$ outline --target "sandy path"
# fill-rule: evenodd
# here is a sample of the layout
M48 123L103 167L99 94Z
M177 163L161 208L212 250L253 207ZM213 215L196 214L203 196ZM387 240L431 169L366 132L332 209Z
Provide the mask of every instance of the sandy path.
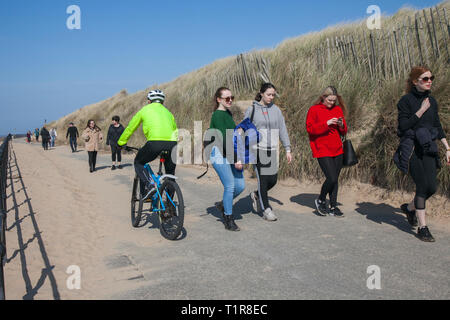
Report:
M195 178L204 169L180 167L176 172L182 177L181 182L187 208L185 226L188 234L186 239L178 242L169 242L163 239L155 227L136 229L131 228L129 218L129 203L131 182L134 175L131 156L125 156L126 168L111 173L108 156L100 156L98 163L99 172L89 174L85 151L73 155L65 145L45 152L36 144L30 146L16 140L13 145L13 158L8 203L7 263L5 267L7 299L94 299L128 297L124 292L140 292L142 285L150 283L154 286L164 282L164 268L170 268L184 262L182 256L196 249L210 251L208 245L228 235L216 219L205 218L205 213L215 212L209 206L220 197L220 188L213 170L198 184ZM359 185L355 187L343 187L340 198L345 212L350 213L348 220L349 228L360 228L359 232L368 233L372 225L380 232L387 232L415 247L422 245L409 234L404 234L404 219L396 208L405 199L411 196L403 193L394 200L384 200L368 186ZM294 181L283 181L271 193L275 211L289 213L291 217L285 216L285 222L299 221L295 228L322 222L312 216L312 202L319 189L318 185L310 184L302 186ZM258 240L259 233L254 224L267 229L271 227L255 216L239 221L242 231L239 235L245 242ZM69 275L66 271L70 265L80 266L82 290L69 290L66 284ZM430 220L430 224L440 238L449 239L448 217ZM165 294L150 290L130 298L164 298ZM336 238L336 226L332 226L317 237L325 240ZM202 299L210 297L195 291L203 289L194 285L191 296ZM237 206L247 210L248 205L242 197ZM253 180L248 180L246 195L255 185ZM191 298L178 291L180 295L170 295L175 298ZM441 199L445 210L450 212L448 204ZM14 165L14 154L17 158L18 170ZM194 265L197 258L186 263ZM204 273L211 270L200 270L199 276ZM264 272L269 272L272 267L266 267ZM365 219L374 224L364 224ZM230 297L224 293L218 297ZM155 263L161 259L164 264ZM287 288L279 288L284 293ZM194 268L193 277L198 270ZM165 281L174 281L169 277ZM276 250L271 247L266 250Z

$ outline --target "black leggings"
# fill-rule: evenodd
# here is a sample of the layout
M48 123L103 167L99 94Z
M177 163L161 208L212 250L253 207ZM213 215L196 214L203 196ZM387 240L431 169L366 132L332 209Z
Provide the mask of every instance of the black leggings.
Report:
M97 151L88 151L89 160L89 164L90 168L95 169L97 157Z
M116 145L118 144L114 144L114 146L112 142L111 146L112 158L113 163L114 162L116 162L116 157L118 162L121 162L122 158L121 157L121 148Z
M326 180L322 186L321 193L319 199L325 202L327 194L329 195L331 208L335 208L337 205L337 198L339 185L338 184L339 177L341 170L343 166L343 155L335 157L328 157L318 158L318 161L321 168L326 177Z
M426 210L426 202L430 197L436 193L437 189L437 167L436 158L425 155L421 156L418 155L414 152L410 160L410 173L416 185L416 195L414 201L416 210Z
M142 181L141 186L147 185L148 188L151 188L147 184L148 182L147 172L144 167L147 163L151 162L157 158L162 152L168 152L168 156L164 158L166 159L164 165L166 174L175 175L176 164L172 160L172 152L175 152L176 156L176 148L177 142L167 141L149 141L141 148L136 156L134 163L136 173Z
M256 170L258 181L258 192L261 205L263 211L267 208L273 209L272 208L269 203L268 192L270 190L277 184L278 174L278 163L276 158L277 154L276 151L266 151L258 150L258 155L257 159Z

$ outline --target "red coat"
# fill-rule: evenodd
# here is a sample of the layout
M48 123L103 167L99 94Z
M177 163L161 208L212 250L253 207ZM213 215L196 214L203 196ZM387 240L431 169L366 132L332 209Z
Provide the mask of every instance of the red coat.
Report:
M308 112L306 123L307 132L308 132L310 140L310 144L314 158L331 157L335 157L344 153L341 135L346 135L348 129L347 126L342 109L338 106L331 107L331 109L322 104L319 104L311 107ZM328 126L327 122L333 118L340 118L342 116L345 127L341 128L337 125Z

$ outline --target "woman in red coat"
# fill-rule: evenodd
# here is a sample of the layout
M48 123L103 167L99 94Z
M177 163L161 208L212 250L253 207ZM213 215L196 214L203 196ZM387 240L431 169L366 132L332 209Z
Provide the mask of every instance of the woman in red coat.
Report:
M318 159L319 164L326 178L321 190L321 194L315 203L318 213L323 216L330 215L343 218L343 214L337 206L338 182L340 173L343 165L343 144L340 136L345 136L348 130L344 114L346 110L344 102L342 98L338 93L335 87L330 86L326 88L314 106L309 109L306 122L306 126L310 141L313 157ZM330 209L326 203L326 197L328 193L330 200ZM340 103L337 106L336 102Z

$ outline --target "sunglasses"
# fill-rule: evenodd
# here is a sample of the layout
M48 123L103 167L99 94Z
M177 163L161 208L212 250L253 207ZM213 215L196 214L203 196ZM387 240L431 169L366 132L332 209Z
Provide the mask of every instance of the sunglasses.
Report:
M430 80L433 81L435 80L435 76L430 76L432 77L425 77L421 79L418 79L424 82L429 82Z
M232 97L220 98L223 99L228 103L232 101L234 101L235 97L234 96L230 96Z

